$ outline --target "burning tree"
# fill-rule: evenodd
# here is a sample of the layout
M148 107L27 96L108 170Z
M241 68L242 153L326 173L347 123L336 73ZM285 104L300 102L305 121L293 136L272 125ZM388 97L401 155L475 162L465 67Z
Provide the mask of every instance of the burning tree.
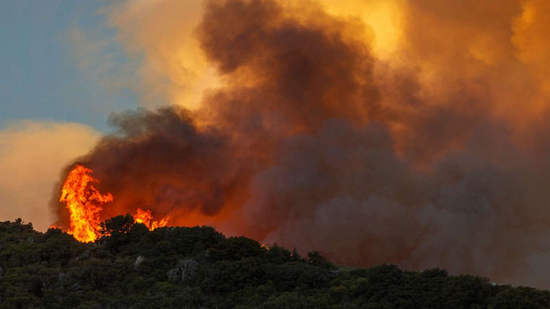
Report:
M102 234L101 220L101 213L105 204L114 200L112 193L102 194L94 187L94 183L99 183L99 181L91 175L94 171L81 165L77 164L69 173L63 185L60 200L61 202L65 203L70 215L70 226L67 232L82 242L93 242ZM143 210L138 208L136 214L132 217L135 222L144 224L150 231L160 227L164 227L168 224L169 217L167 216L159 221L154 221L150 210Z

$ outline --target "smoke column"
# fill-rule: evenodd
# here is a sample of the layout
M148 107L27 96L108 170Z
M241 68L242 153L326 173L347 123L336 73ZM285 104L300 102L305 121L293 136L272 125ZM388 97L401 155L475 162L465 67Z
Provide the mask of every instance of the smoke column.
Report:
M190 50L200 53L202 69L195 69L198 81L210 76L217 81L192 104L183 99L156 110L144 109L111 116L114 133L103 138L91 152L76 161L94 170L100 192L112 192L115 201L104 206L103 218L147 208L157 217L170 216L170 225L211 225L229 235L243 235L303 251L318 250L339 265L368 266L392 262L408 269L446 268L453 274L469 273L489 277L492 281L550 288L550 206L550 147L547 105L550 86L550 41L548 37L550 5L545 1L435 1L389 1L382 8L380 1L344 1L340 12L335 2L226 0L204 2L200 23L191 32L196 41ZM169 57L159 56L166 46L186 46L188 37L161 37L156 45L138 29L128 29L126 15L141 16L128 6L112 7L112 23L118 28L129 51L147 41L145 64L159 67L169 77L176 73ZM379 32L385 20L369 23L368 18L349 14L353 11L389 10L397 20L393 31ZM57 202L51 202L62 224L68 226L67 210ZM178 87L169 87L167 101L178 96ZM144 72L143 89L156 86ZM163 1L159 8L165 11L172 1ZM166 105L158 102L148 106Z

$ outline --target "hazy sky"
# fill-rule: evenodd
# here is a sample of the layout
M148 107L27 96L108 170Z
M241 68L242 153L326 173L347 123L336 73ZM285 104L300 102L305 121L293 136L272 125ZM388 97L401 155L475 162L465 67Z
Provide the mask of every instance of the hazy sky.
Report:
M0 88L0 126L4 127L7 123L23 119L79 122L103 131L107 129L106 122L107 116L111 111L132 107L135 100L129 91L108 91L102 88L100 77L97 73L102 63L93 61L83 65L79 56L85 57L74 47L73 40L85 39L96 53L101 52L113 61L111 69L116 69L116 64L124 62L122 53L118 53L119 47L113 39L114 31L106 27L105 18L97 10L106 4L102 1L84 1L54 0L42 1L20 0L0 0Z

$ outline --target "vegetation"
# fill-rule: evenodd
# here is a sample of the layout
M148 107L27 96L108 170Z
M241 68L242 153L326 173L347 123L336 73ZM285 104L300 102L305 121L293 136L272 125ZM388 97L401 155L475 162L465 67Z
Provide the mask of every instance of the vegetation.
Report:
M514 287L491 284L487 279L471 276L448 276L446 271L437 269L415 272L403 271L391 264L365 269L340 268L333 265L316 252L310 252L306 258L279 246L266 248L254 240L242 237L226 237L209 227L194 227L160 228L150 232L143 224L136 224L130 215L112 218L104 223L103 237L95 243L83 244L57 229L51 229L44 233L34 231L31 224L25 224L20 220L0 223L0 308L299 308L353 308L376 309L403 308L538 308L549 308L550 292L523 287Z

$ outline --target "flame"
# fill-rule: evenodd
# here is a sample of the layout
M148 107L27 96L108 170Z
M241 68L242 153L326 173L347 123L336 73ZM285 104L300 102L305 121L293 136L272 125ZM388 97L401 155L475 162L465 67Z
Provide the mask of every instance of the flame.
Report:
M80 165L76 165L74 169L68 174L63 186L60 201L65 203L70 215L70 226L68 233L72 235L78 240L82 242L92 242L98 239L101 219L100 214L105 203L113 201L113 196L109 193L102 195L92 184L100 181L91 176L92 170Z
M50 229L62 229L61 225L58 223L54 223L50 225L49 228Z
M76 165L74 169L69 173L62 188L60 202L65 203L70 215L70 226L67 232L80 242L93 242L100 236L101 222L101 213L103 209L103 205L114 200L113 195L110 193L103 195L92 185L100 181L91 176L92 170L81 165ZM154 221L150 210L143 210L139 208L134 216L135 222L145 224L150 231L160 227L164 227L168 224L169 216L165 217L159 221Z
M150 231L154 230L160 227L165 227L167 224L169 219L169 215L165 217L159 221L154 221L150 210L145 210L145 211L139 208L138 207L136 214L133 216L135 220L135 222L139 223L143 223Z

